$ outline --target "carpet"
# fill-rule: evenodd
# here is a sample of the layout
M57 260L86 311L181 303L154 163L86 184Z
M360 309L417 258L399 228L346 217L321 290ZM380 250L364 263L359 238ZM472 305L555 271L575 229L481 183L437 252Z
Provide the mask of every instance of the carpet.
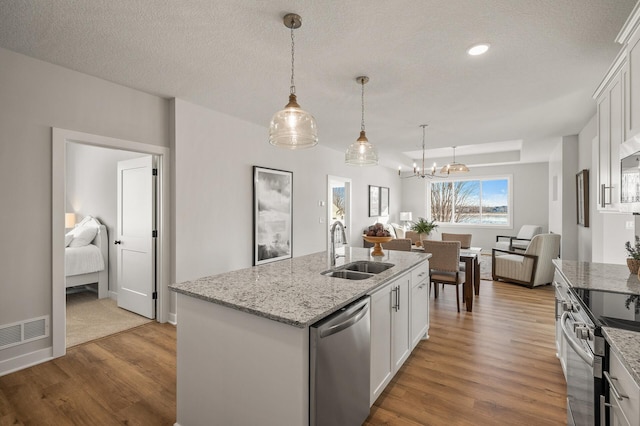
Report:
M487 280L492 281L492 258L491 254L486 254L482 253L480 260L480 276L481 280Z
M66 295L66 346L70 347L126 330L148 323L152 320L117 307L117 302L109 298L98 299L96 293L84 291Z

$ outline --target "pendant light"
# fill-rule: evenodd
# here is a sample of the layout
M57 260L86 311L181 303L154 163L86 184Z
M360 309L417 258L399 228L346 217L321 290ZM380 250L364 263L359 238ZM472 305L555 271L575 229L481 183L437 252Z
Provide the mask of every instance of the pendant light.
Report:
M456 162L455 157L455 146L453 146L453 162L442 167L440 173L448 175L452 173L464 173L469 172L469 168L464 164Z
M430 173L426 173L425 162L425 130L428 125L426 124L420 125L423 131L422 140L422 169L417 168L414 162L413 169L413 174L402 178L406 178L417 177L422 178L433 178L435 174L436 168L435 162L430 170ZM401 169L399 169L398 174L401 175Z
M283 21L284 25L291 30L291 80L289 102L284 109L275 114L270 122L269 141L274 146L283 148L294 149L301 149L313 147L318 144L317 127L315 118L309 113L301 109L296 97L294 79L294 61L295 57L294 30L302 26L301 18L298 14L289 13L284 16Z
M373 145L369 143L365 133L364 108L364 86L370 79L366 76L360 76L355 79L362 86L361 97L361 108L362 113L361 117L361 128L360 135L356 142L350 145L345 154L345 163L349 165L370 166L378 164L378 156L376 150Z

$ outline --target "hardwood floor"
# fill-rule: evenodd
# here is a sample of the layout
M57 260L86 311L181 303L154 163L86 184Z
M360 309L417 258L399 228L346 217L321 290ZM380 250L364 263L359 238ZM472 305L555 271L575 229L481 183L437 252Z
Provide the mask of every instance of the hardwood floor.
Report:
M430 339L420 343L389 386L376 402L365 425L547 425L566 424L565 385L559 362L555 357L553 289L549 286L530 289L509 284L483 281L480 296L475 297L473 313L457 313L453 288L447 287L435 301L431 299L431 318ZM176 415L175 328L167 324L151 323L129 331L71 348L66 356L0 378L0 425L173 425Z
M555 356L554 295L551 285L531 289L501 282L482 281L480 295L474 298L473 313L457 312L453 288L446 287L437 300L431 299L430 339L419 343L411 356L376 402L364 425L566 425L566 385L559 361Z

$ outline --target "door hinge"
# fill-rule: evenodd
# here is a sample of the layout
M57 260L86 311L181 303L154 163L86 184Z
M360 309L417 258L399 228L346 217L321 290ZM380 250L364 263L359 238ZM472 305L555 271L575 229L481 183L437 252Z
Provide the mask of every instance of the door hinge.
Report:
M157 230L153 230L152 232L152 236L153 238L157 238Z
M154 300L157 300L158 296L157 297L157 292L153 292L152 297Z
M153 168L152 170L152 174L153 176L157 176L158 174L158 170L157 168Z

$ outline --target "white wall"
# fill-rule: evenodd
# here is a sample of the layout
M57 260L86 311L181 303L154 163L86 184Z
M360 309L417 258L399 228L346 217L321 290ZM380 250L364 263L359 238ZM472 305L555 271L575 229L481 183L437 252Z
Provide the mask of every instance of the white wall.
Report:
M513 223L510 228L499 227L466 226L461 225L449 226L439 226L433 238L438 239L441 232L466 233L473 233L472 243L473 247L481 247L488 251L495 246L496 235L516 235L521 226L526 224L541 225L545 233L548 228L548 185L549 175L547 163L535 163L531 164L511 165L496 167L472 167L470 172L464 177L503 176L512 175L512 197ZM412 211L414 220L420 217L429 217L426 208L426 187L428 179L411 178L402 180L402 211Z
M390 187L390 221L398 222L400 209L401 183L396 171L382 167L353 167L344 165L344 153L326 148L321 145L308 150L292 151L272 147L267 140L268 128L260 126L177 99L173 103L175 107L175 213L175 278L177 282L251 266L253 246L252 211L253 189L252 178L254 165L293 172L293 255L298 256L326 250L327 226L318 219L326 217L326 207L320 207L319 201L327 201L327 175L352 178L352 222L351 245L362 247L361 230L377 218L368 218L368 184ZM345 150L350 142L345 140Z
M98 218L106 227L109 240L109 291L117 293L116 270L117 247L112 243L116 234L117 214L117 162L125 160L141 157L140 153L104 148L74 143L67 143L66 148L66 212L73 212L77 214L78 221L88 215Z
M577 241L578 261L591 261L592 257L592 236L593 222L597 211L596 206L597 198L592 196L593 190L597 186L596 171L598 170L592 167L592 144L596 134L596 117L595 114L578 135L578 171L586 169L589 170L589 189L590 189L588 206L590 223L588 227L578 226L578 237Z
M0 248L0 269L2 276L0 283L0 324L6 324L45 315L51 315L52 268L51 237L52 233L51 196L52 154L51 127L58 127L168 147L168 128L169 108L166 100L22 55L0 48L0 92L2 96L0 106L0 192L4 198L0 206L0 221L4 226ZM50 338L0 350L0 362L52 346Z
M549 178L550 182L549 195L549 231L561 235L561 258L567 260L578 260L578 235L576 193L576 174L578 170L578 135L564 136L550 156L549 165Z

